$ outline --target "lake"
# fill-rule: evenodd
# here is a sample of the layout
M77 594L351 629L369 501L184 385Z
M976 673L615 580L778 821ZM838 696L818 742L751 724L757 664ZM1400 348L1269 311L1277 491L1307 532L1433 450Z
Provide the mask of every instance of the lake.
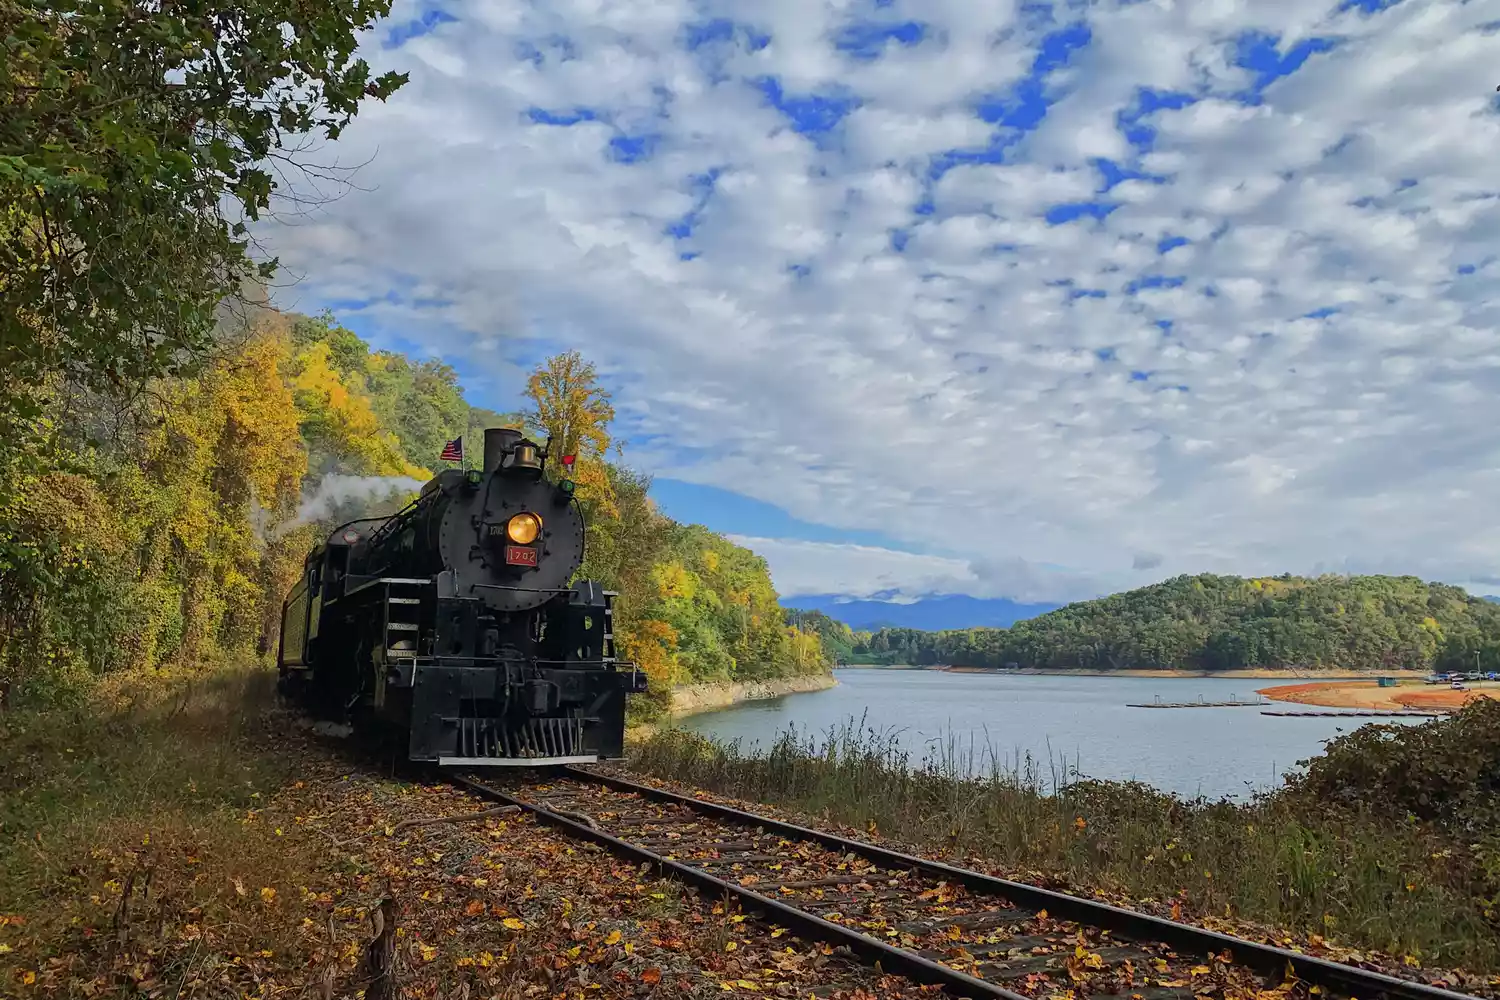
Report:
M966 758L972 751L1012 765L1029 752L1049 775L1048 761L1058 770L1075 767L1087 777L1142 781L1182 796L1248 798L1252 791L1274 787L1297 762L1320 752L1324 741L1369 722L1406 720L1269 717L1252 707L1169 709L1128 708L1127 703L1255 700L1254 690L1277 682L1250 679L1095 677L980 674L855 668L835 671L840 685L830 690L749 703L680 720L684 729L765 747L789 727L816 736L863 716L866 725L896 738L917 759L943 745L956 744ZM1275 707L1296 711L1306 707L1284 704Z

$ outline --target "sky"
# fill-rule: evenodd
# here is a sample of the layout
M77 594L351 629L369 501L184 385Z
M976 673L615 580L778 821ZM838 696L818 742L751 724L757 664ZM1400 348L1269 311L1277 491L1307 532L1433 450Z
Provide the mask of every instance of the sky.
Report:
M316 209L284 213L257 233L285 267L276 302L301 311L328 309L379 346L448 359L478 404L513 409L528 369L546 355L574 347L596 362L616 404L628 462L656 476L655 495L667 513L724 531L766 557L782 594L956 593L1030 601L1075 600L1187 573L1403 572L1495 593L1500 586L1500 0L1147 0L1050 3L965 0L396 0L391 16L361 42L373 69L408 71L411 81L386 104L372 103L319 160L358 168L349 187Z

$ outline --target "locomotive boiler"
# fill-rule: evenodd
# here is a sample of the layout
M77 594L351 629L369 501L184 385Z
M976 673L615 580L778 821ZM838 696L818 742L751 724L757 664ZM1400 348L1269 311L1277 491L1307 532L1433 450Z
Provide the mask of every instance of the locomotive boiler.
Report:
M447 766L540 765L590 761L622 755L627 694L645 691L645 675L616 659L613 631L613 594L592 581L569 581L584 559L585 530L572 480L546 478L547 450L513 429L485 430L482 468L445 470L424 485L414 502L390 517L347 522L309 552L301 576L284 603L278 663L282 687L316 716L398 734L410 759Z

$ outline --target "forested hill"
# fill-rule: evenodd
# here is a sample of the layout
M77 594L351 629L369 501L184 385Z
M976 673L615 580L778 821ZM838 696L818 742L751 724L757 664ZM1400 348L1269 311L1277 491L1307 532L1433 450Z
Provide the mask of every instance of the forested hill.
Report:
M1469 668L1500 669L1500 607L1455 587L1403 576L1343 576L1255 578L1200 575L1180 576L1155 585L1099 599L1075 603L1004 629L978 628L936 632L896 629L852 634L854 658L914 663L1045 669L1144 669L1324 668L1370 671L1397 669Z
M197 664L223 657L268 656L276 647L280 604L314 538L336 518L394 511L437 469L443 443L462 434L471 456L481 450L483 426L524 426L540 440L550 435L578 459L573 471L588 526L586 561L580 573L620 592L615 628L622 652L650 674L651 693L638 709L661 708L671 686L688 682L748 680L828 670L829 662L815 634L788 626L763 559L702 527L680 525L656 511L648 496L649 479L610 459L612 406L591 365L573 352L549 359L535 371L513 414L471 407L449 366L376 350L332 320L258 310L253 321L236 328L221 325L212 353L191 373L154 379L116 394L58 380L41 393L45 431L16 444L0 440L0 687L15 703L55 702L104 674Z

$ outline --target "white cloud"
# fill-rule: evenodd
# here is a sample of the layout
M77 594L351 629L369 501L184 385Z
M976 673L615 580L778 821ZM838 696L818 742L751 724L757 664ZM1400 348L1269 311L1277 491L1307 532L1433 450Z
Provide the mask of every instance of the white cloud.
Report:
M1495 573L1500 534L1490 528L1500 457L1500 291L1499 119L1492 94L1493 12L1458 0L1406 1L1373 16L1325 3L1097 3L1087 14L1092 41L1044 86L1054 103L1039 128L1008 146L1003 163L961 163L931 188L931 214L920 213L930 156L948 147L983 148L993 131L972 112L978 99L1009 93L1031 64L1044 31L1018 3L896 2L880 14L928 21L926 39L862 62L830 44L856 10L841 0L558 2L467 0L449 8L458 20L396 50L366 46L376 67L410 70L412 82L387 105L368 108L337 148L341 162L362 162L361 187L308 221L260 234L297 274L296 305L364 298L385 330L456 358L497 387L517 384L515 365L541 344L582 348L614 379L625 437L666 442L631 452L650 471L741 491L809 521L882 532L961 561L850 549L778 549L778 573L869 592L859 573L980 590L1041 585L988 567L1066 565L1082 580L1129 584L1183 571L1272 572L1378 566L1459 581ZM1233 63L1234 38L1251 30L1279 36L1282 58L1311 37L1337 40L1249 106L1236 98L1256 76ZM842 93L862 103L826 143L798 134L750 81L772 73L790 97ZM1049 206L1096 197L1099 154L1169 182L1128 179L1102 197L1120 204L1108 217L1047 225ZM1142 118L1157 133L1153 152L1136 157L1115 120L1138 106L1141 86L1205 96ZM685 25L711 15L736 18L771 40L758 50L727 40L684 51ZM616 163L608 145L620 132L653 140L649 159ZM560 115L591 108L600 120L563 128L530 121L532 107ZM668 229L692 212L693 234L679 243ZM1177 235L1192 241L1161 256L1158 242Z

